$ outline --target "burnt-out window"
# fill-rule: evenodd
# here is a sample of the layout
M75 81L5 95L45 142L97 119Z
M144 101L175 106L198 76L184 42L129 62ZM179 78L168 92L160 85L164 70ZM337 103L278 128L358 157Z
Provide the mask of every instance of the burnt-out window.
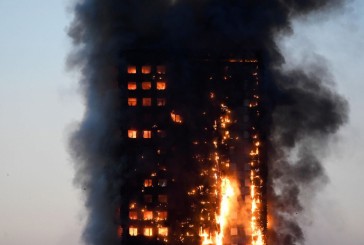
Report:
M144 200L146 203L150 203L154 200L152 200L152 195L144 195Z
M151 113L147 112L145 113L143 113L143 118L145 122L150 122L151 121L153 117Z
M167 195L158 195L158 202L163 203L167 203L168 200Z
M152 87L152 83L149 81L146 81L142 82L142 89L145 90L150 90Z
M158 182L158 186L163 187L167 186L167 179L159 179Z
M157 130L157 132L158 136L162 138L166 137L166 132L163 130Z
M165 106L166 104L166 99L164 98L157 98L157 106Z
M150 98L143 98L142 100L143 106L151 106L152 104L152 99Z
M120 224L117 228L117 234L119 238L121 238L123 234L123 229Z
M158 65L160 66L157 66L157 73L160 74L165 74L166 72L166 67L162 65Z

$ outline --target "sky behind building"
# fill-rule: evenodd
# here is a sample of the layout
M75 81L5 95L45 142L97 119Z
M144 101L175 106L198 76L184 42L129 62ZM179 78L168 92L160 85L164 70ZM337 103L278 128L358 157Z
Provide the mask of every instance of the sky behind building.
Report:
M65 61L71 45L66 32L73 15L68 11L70 3L65 1L26 0L0 0L0 178L0 244L9 245L18 245L26 243L45 245L75 245L82 244L80 240L85 214L83 207L82 191L74 188L72 182L74 173L72 164L67 151L67 138L73 124L82 118L83 108L82 99L77 86L77 71L68 72L65 67ZM350 102L350 121L333 140L324 160L330 182L322 189L311 203L312 207L310 217L301 217L306 227L307 245L329 244L334 245L362 245L364 241L362 230L364 191L360 184L364 170L364 153L361 148L364 137L364 116L362 112L364 84L362 82L364 75L364 2L357 0L349 4L346 9L329 16L316 16L295 22L293 36L282 38L281 46L286 55L287 69L296 65L305 65L310 61L321 62L325 59L337 83L337 88Z

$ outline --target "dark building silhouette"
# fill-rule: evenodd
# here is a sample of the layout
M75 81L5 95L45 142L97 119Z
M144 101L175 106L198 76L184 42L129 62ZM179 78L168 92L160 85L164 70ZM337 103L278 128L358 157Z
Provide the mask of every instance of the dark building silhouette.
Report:
M259 231L266 230L266 218L265 193L263 178L265 173L264 156L259 123L261 110L259 103L261 99L260 72L259 61L253 56L201 56L169 60L163 55L157 53L131 52L126 62L120 69L121 106L124 120L120 125L126 140L126 177L121 191L124 198L117 214L119 218L121 244L237 244L252 244L258 237L253 234L250 222L255 222ZM225 215L221 214L225 201L231 206ZM229 187L233 189L233 194L229 194ZM222 233L224 238L217 238ZM253 221L252 216L257 218Z

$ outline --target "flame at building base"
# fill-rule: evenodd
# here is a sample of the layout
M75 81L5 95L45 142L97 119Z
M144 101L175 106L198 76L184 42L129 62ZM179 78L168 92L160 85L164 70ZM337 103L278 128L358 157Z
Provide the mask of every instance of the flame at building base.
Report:
M214 244L217 245L223 245L224 234L226 230L228 216L232 210L232 201L235 197L236 200L236 193L229 178L225 177L221 179L220 191L221 195L221 200L219 209L220 211L216 218L218 227L218 231L213 234L209 234L201 229L200 235L202 238L202 245Z
M245 233L247 237L244 243L252 245L265 245L265 233L266 219L264 213L265 209L264 188L265 183L263 174L264 170L264 164L260 155L261 147L259 131L254 124L251 125L248 140L244 142L250 152L247 161L248 170L245 175L235 178L231 176L232 170L230 167L232 160L230 153L225 150L229 148L235 143L231 143L233 133L229 130L233 122L236 122L235 113L226 103L220 103L220 116L214 123L213 127L215 132L215 137L213 141L214 152L210 157L214 161L211 171L212 175L211 180L214 196L217 206L214 213L215 219L207 230L201 227L200 234L202 241L202 245L212 244L219 245L230 243L232 233L241 234ZM259 106L260 98L255 87L249 101L249 109L258 118L260 117ZM257 72L253 72L253 76L255 80L255 86L258 86L258 82ZM210 96L211 100L215 100L215 96ZM250 190L246 194L244 187ZM231 216L237 215L235 221ZM236 135L234 139L238 139L240 135Z
M235 225L237 224L229 223L230 217L235 210L245 210L238 201L239 190L237 186L234 178L230 177L222 177L220 185L220 197L221 199L219 207L219 214L216 215L216 219L218 230L214 232L209 232L208 230L200 229L201 245L222 245L226 243L225 239L229 239L228 238L227 234L229 226ZM252 184L250 188L252 201L251 207L247 208L251 210L250 224L251 234L251 245L266 245L263 233L263 229L257 224L258 215L260 201L257 199L255 191L256 190L256 186ZM242 220L246 220L246 217L239 217L242 219L239 220L234 223L237 223ZM253 171L251 171L253 177Z

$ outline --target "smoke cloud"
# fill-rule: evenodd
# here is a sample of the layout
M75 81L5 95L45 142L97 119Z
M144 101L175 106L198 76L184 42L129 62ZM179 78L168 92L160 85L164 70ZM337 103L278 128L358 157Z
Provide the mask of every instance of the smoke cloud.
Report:
M274 222L269 231L269 245L304 244L303 233L296 220L296 214L304 211L300 198L300 193L325 180L325 173L316 147L324 148L330 138L347 119L347 102L334 90L329 72L322 66L315 64L310 67L283 72L281 68L284 63L276 42L277 35L288 34L292 32L291 22L293 18L315 13L326 12L343 6L344 0L273 0L267 1L245 0L153 0L79 0L74 7L74 19L69 30L69 35L73 40L74 48L68 59L68 66L80 70L82 77L80 83L84 94L86 110L83 120L70 138L70 150L75 162L76 173L75 182L85 193L85 201L89 214L83 237L86 244L94 245L117 244L115 222L115 210L123 201L123 181L130 172L126 169L125 158L125 144L120 131L125 119L118 100L124 96L119 90L110 90L118 81L117 67L125 64L125 53L132 48L152 48L162 50L175 60L181 67L189 68L185 61L185 54L198 54L206 51L217 55L227 53L237 53L247 50L252 50L260 55L263 68L264 106L264 120L261 121L269 151L267 163L269 175L268 200L268 212ZM196 96L187 91L183 92L189 72L185 71L176 80L175 86L185 95L189 93L188 98L183 101L187 110L195 105ZM292 150L296 154L292 158Z

